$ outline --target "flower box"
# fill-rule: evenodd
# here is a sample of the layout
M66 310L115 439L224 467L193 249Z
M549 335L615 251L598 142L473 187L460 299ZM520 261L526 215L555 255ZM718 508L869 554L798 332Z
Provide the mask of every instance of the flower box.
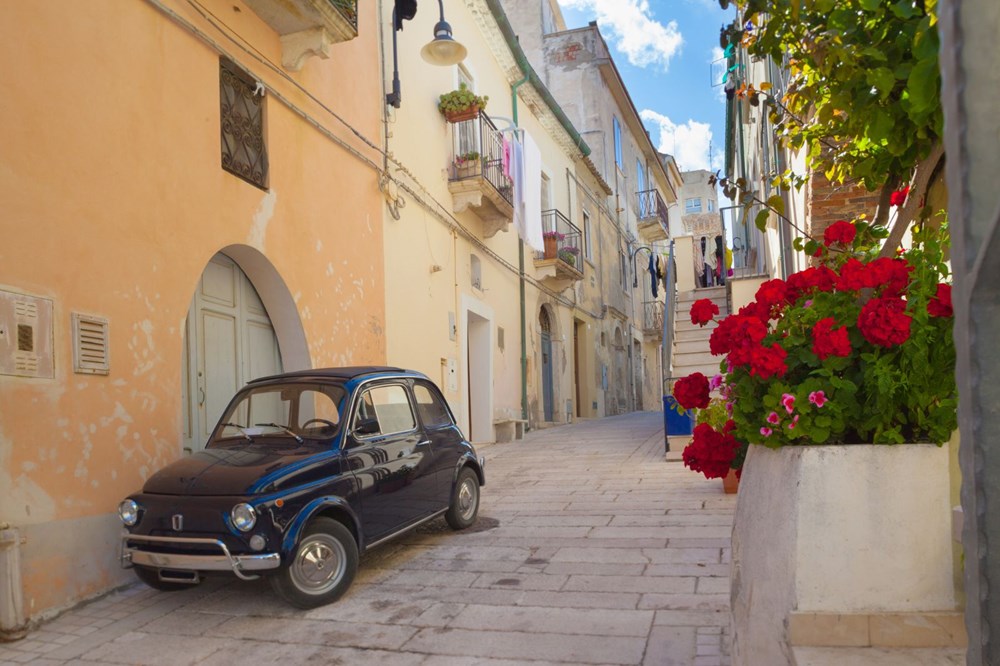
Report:
M789 663L788 617L792 613L872 614L882 612L953 611L955 604L952 574L948 448L929 444L867 445L798 446L775 449L751 446L742 474L733 531L731 589L733 625L732 666L780 665Z

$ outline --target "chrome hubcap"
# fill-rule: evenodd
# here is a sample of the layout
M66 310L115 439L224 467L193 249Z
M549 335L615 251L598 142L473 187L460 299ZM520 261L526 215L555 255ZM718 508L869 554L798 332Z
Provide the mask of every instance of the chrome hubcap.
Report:
M300 546L295 559L290 569L290 574L297 587L304 592L311 594L322 594L336 586L342 578L346 570L347 553L339 541L325 534L316 534L308 537Z
M472 480L466 479L462 484L459 490L457 501L459 511L463 519L467 520L471 518L476 508L476 490Z

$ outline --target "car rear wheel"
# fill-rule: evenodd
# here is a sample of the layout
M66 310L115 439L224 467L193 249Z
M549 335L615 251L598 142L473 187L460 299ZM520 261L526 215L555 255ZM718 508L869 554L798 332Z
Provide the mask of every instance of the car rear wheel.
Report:
M451 504L446 514L446 520L453 529L460 530L467 528L476 522L479 507L480 489L478 478L472 469L465 467L459 473L452 497Z
M189 583L166 581L160 579L158 570L140 566L134 566L133 570L140 581L152 588L161 591L176 591L191 588L197 586L196 582Z
M351 585L358 567L358 548L352 533L341 523L331 518L321 517L312 521L306 528L294 553L291 561L269 579L274 591L290 604L299 608L308 609L329 603L339 598Z

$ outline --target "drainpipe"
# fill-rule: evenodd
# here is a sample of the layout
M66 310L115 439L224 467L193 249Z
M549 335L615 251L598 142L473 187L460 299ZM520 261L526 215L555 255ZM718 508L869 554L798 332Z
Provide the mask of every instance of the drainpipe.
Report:
M518 242L520 314L521 368L521 394L522 420L528 421L527 372L526 329L527 324L526 315L525 259L524 242L519 236ZM518 116L517 93L519 87L528 81L529 77L526 73L523 78L512 85L512 117L514 126L518 127Z
M19 550L21 539L18 531L5 523L0 523L0 642L16 640L24 637L28 629L25 621L20 571L20 557Z

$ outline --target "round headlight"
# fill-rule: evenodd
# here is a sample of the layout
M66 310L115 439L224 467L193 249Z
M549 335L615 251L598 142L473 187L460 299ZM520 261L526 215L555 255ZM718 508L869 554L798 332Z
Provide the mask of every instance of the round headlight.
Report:
M246 503L239 503L231 510L231 518L234 525L239 530L244 532L248 531L254 527L257 518L255 509L250 505Z
M133 499L126 499L119 504L118 511L119 517L126 526L133 526L137 523L138 519L139 506Z

